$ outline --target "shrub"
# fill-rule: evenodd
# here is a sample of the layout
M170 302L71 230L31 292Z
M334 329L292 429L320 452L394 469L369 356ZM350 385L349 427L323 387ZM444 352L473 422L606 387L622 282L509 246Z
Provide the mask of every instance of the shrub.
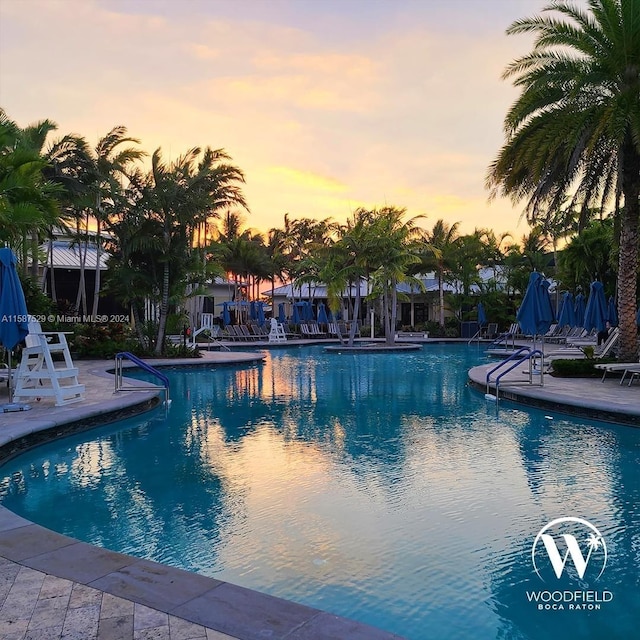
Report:
M75 335L69 342L74 355L80 358L113 358L117 352L128 351L140 356L147 355L128 326L118 323L112 323L104 325L75 325L74 330Z
M429 321L424 324L424 330L429 332L430 337L445 337L445 331L438 322L433 321Z
M166 358L199 358L200 356L199 348L197 346L193 347L189 345L176 344L166 341L164 352Z
M556 377L601 377L603 372L595 368L595 364L603 364L615 361L611 359L597 359L591 358L579 359L557 359L552 362L552 375Z

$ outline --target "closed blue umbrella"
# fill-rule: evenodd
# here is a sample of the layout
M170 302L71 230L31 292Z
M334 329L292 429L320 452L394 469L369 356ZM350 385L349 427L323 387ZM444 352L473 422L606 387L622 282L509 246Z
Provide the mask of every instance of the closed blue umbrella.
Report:
M226 326L231 324L231 321L229 309L229 303L224 301L223 306L222 314L223 324Z
M258 301L256 304L257 322L260 327L264 326L265 322L265 319L264 304L262 301Z
M17 346L29 333L27 315L27 308L23 290L17 272L17 261L15 256L9 248L1 248L0 253L0 343L8 350L9 382L10 403L12 399L11 368L11 350Z
M321 302L318 306L317 321L320 324L327 324L328 322L328 317L326 311L325 305Z
M599 332L605 329L608 313L608 309L604 293L604 288L601 282L595 280L591 285L589 298L586 306L583 326L588 331L594 329Z
M568 326L572 328L576 326L576 320L575 316L573 295L569 292L565 292L562 299L562 303L560 312L558 315L558 324L562 327Z
M477 317L479 326L481 327L486 324L487 324L487 319L485 311L482 302L479 302L477 306Z
M292 322L294 325L298 325L301 321L299 309L299 304L301 303L295 303L293 307Z
M257 312L257 306L255 301L251 301L250 304L250 319L256 321L257 321L258 317Z
M479 302L477 306L478 324L479 322L480 328L488 323L488 320L484 306L482 302Z
M304 318L307 321L313 321L314 319L314 315L313 308L310 301L306 301L304 304L303 310Z
M581 293L575 296L575 304L574 311L575 317L576 327L584 327L585 304L585 300L584 295Z
M545 333L549 330L550 324L556 321L556 316L549 292L550 285L549 280L543 279L540 283L541 291L540 300L542 316L545 318L545 321L549 320L549 326L545 332Z
M610 296L608 303L608 311L607 318L609 322L612 327L618 326L619 322L614 296Z
M284 308L284 303L279 303L278 306L278 322L282 324L286 324L286 316Z
M554 317L548 290L548 282L543 279L541 274L537 272L533 272L530 276L529 283L521 305L517 313L517 319L521 329L524 334L534 336L544 334L548 331Z

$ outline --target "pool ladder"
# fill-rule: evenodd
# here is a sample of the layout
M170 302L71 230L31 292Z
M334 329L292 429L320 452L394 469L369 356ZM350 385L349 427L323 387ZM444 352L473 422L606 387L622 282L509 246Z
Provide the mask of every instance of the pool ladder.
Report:
M129 352L120 352L115 355L115 392L124 391L148 391L152 389L148 386L123 386L123 361L127 359L142 369L158 378L163 384L163 388L165 396L165 406L168 408L171 402L169 395L169 379L157 369L142 360L136 356Z
M486 389L485 398L498 402L499 396L499 387L501 379L508 373L523 363L528 361L529 365L529 384L536 384L540 386L544 386L544 373L543 366L544 354L541 350L528 347L522 347L513 354L488 371L486 375ZM495 377L495 395L490 393L491 375L499 371L502 371Z

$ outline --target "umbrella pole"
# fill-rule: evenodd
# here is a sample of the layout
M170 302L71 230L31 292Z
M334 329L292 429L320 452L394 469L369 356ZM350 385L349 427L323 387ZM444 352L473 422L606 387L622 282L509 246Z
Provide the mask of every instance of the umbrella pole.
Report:
M11 350L12 349L8 349L8 365L9 369L8 374L8 389L9 403L13 402L12 374Z

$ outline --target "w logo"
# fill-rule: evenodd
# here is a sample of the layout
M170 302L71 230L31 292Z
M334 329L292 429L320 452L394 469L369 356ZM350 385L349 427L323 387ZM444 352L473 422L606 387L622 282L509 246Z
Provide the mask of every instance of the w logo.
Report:
M577 575L580 579L584 578L590 563L596 566L592 573L599 569L596 580L602 575L606 566L607 558L607 549L604 539L596 527L584 519L573 517L557 518L550 522L542 528L535 538L532 549L532 562L537 575L544 581L543 574L550 572L544 570L547 561L539 558L543 549L557 579L561 578L565 569L569 569L568 563L569 559Z

